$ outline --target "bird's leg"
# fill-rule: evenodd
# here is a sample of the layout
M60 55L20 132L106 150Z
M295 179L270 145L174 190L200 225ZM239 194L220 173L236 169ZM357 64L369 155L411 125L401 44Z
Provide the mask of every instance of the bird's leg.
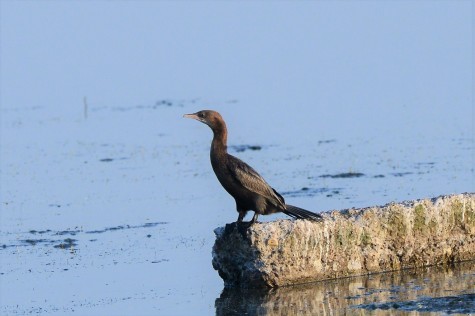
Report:
M239 211L238 210L239 214L237 221L238 224L242 223L245 216L246 215L246 211Z
M259 214L256 212L255 212L253 217L249 224L249 226L253 225L257 220Z
M247 213L247 211L243 211L238 208L238 212L239 214L238 219L236 223L237 228L240 233L241 233L244 237L249 226L249 224L248 223L244 223L243 220L245 216Z

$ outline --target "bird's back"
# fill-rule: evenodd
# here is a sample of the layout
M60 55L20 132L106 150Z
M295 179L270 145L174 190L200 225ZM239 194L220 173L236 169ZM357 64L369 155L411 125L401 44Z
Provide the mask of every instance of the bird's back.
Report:
M216 157L211 159L214 170L218 179L223 186L236 200L242 204L246 204L246 208L255 210L256 206L252 204L259 200L265 201L270 206L276 207L279 211L285 209L285 204L284 200L259 174L256 170L238 158L228 154L223 157Z

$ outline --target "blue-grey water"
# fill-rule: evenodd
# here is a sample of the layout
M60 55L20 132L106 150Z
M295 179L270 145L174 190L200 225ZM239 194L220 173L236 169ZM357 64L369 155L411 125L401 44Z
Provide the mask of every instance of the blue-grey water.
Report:
M418 314L427 305L433 313L474 313L475 272L472 263L447 268L356 278L265 292L223 291L223 283L211 265L211 248L214 241L213 229L237 219L234 202L216 181L209 162L209 146L212 135L209 127L181 116L205 108L219 110L228 123L230 152L254 166L290 203L316 211L368 206L445 194L475 191L475 167L473 82L473 1L363 2L152 2L71 2L1 1L0 20L0 314L154 315L323 314ZM284 216L278 215L259 219L270 220Z

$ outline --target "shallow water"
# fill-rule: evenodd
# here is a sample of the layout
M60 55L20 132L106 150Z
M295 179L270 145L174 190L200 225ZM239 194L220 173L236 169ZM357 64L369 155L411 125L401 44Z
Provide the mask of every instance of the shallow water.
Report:
M215 228L237 220L234 203L216 180L209 162L210 130L200 123L182 118L182 114L209 107L220 111L228 123L230 152L252 165L292 204L315 211L367 206L474 190L474 111L472 106L470 8L466 3L364 4L317 2L313 4L195 4L150 2L110 4L103 2L61 4L5 1L1 2L2 64L0 123L0 314L152 315L233 314L236 310L260 315L289 308L291 312L323 310L326 314L417 313L415 306L438 305L429 297L457 297L473 303L473 264L458 265L451 269L422 270L333 281L251 294L223 289L223 283L210 264ZM265 221L285 216L259 217ZM227 37L234 40L223 46Z
M216 301L216 314L221 315L327 315L331 314L348 315L360 315L369 314L376 315L401 314L412 312L452 313L475 313L475 264L471 262L465 262L452 267L434 267L348 278L269 290L243 290L225 289Z
M386 308L388 288L400 288L389 301L413 300L425 296L463 295L473 289L473 265L457 266L455 272L428 275L433 283L422 295L403 296L412 286L405 275L410 275L414 283L425 282L426 274L405 272L399 276L378 275L359 279L321 283L310 286L253 294L250 302L238 291L224 291L221 280L211 265L211 248L214 240L213 229L236 219L233 202L215 180L208 162L209 130L193 121L182 119L181 113L191 111L189 107L146 107L127 110L105 109L92 113L86 118L56 118L46 109L2 110L3 129L11 135L2 145L2 225L0 249L2 256L1 281L3 314L58 313L98 314L135 313L139 305L140 314L147 314L230 313L234 310L263 313L286 308L288 299L293 307L313 311L320 308L331 311ZM373 152L367 160L358 163L358 177L348 171L348 160L379 147L372 143L355 140L324 142L316 138L314 144L300 145L259 144L259 151L243 144L229 149L254 165L293 203L317 211L375 204L395 200L436 195L449 187L452 192L461 192L470 186L470 175L462 172L471 168L465 157L471 144L463 140L446 140L458 152L431 151L431 157L419 157L424 163L414 163L403 154L397 168L383 166L388 163ZM124 120L139 121L148 131L154 126L151 137L138 137L146 131L117 129ZM341 282L354 289L354 282L363 284L360 289L340 293ZM176 135L168 134L171 124L184 126ZM462 288L445 286L451 277L453 282L467 284ZM380 285L365 285L371 280L383 278ZM154 124L157 119L170 124ZM427 143L412 146L433 147ZM406 174L394 175L395 170ZM262 219L271 220L281 215ZM327 293L326 288L337 288ZM437 185L444 179L444 186Z

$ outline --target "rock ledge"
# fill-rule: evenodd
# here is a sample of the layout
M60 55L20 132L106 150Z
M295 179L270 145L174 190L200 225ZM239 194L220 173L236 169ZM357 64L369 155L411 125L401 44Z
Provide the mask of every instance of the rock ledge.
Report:
M322 280L432 265L446 264L475 259L475 192L462 194L442 196L436 198L402 202L360 209L352 209L322 213L325 221L317 223L303 220L282 220L264 223L257 223L246 231L238 229L234 223L215 229L216 239L213 249L213 267L217 270L227 286L236 286L245 288L260 287L276 287Z

